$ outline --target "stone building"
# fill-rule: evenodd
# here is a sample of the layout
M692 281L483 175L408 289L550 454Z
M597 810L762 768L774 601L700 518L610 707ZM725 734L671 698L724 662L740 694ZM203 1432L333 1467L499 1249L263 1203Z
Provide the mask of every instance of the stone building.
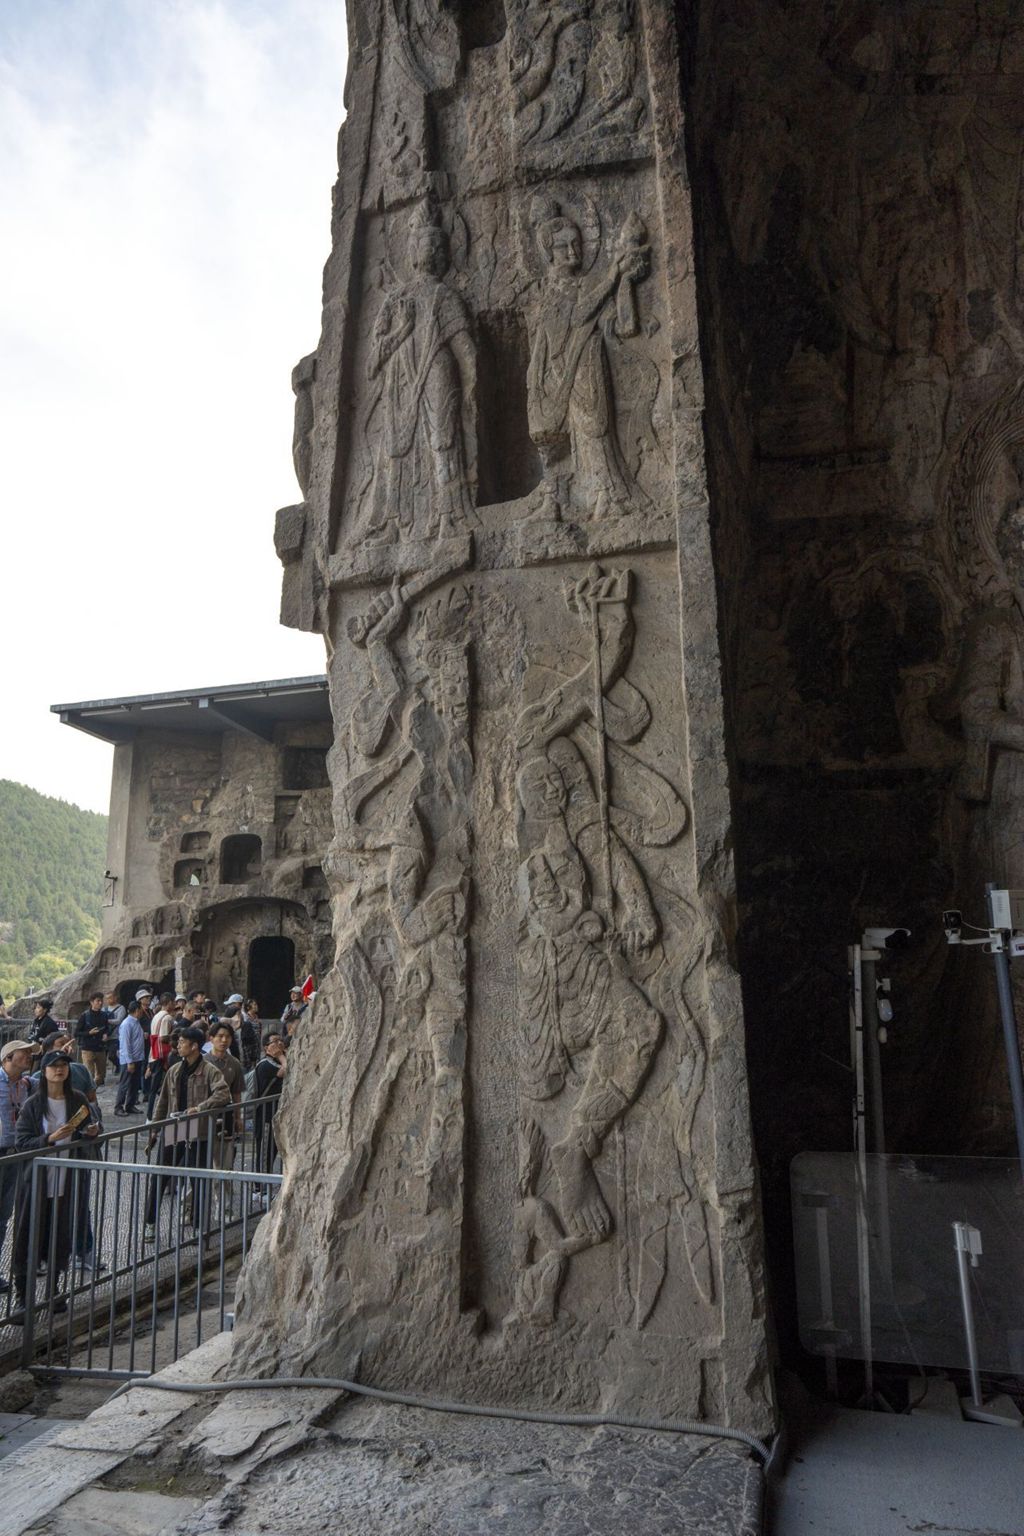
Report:
M105 899L99 947L86 967L55 989L56 1013L72 1016L94 989L117 990L124 1002L142 982L175 991L201 985L218 1001L235 991L257 998L264 1016L279 1014L295 977L324 974L330 963L330 913L322 865L330 834L330 796L326 758L332 739L325 677L309 677L52 706L63 723L114 744Z

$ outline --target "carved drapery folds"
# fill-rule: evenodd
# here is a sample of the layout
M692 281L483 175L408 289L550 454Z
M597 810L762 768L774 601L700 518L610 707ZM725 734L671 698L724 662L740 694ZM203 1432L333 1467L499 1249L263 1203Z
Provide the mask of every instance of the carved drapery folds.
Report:
M641 41L636 23L636 0L510 0L509 62L513 94L514 131L518 154L524 163L555 167L576 156L611 157L613 146L636 140L646 117L646 101L640 61Z
M473 526L474 357L470 316L461 297L445 278L449 266L446 235L429 204L419 205L413 217L408 246L409 281L389 285L375 320L366 372L372 392L364 426L371 474L363 495L359 528L368 543L388 543L398 539L428 540Z
M458 7L437 0L392 0L362 18L380 44L357 58L342 153L343 190L316 369L310 501L320 622L328 639L336 741L331 757L335 834L328 861L338 959L302 1048L321 1090L307 1118L286 1104L282 1132L304 1180L286 1188L265 1245L293 1280L294 1326L248 1335L249 1358L328 1352L415 1380L437 1371L481 1395L544 1398L554 1380L581 1405L603 1396L686 1412L715 1401L753 1423L765 1415L754 1251L738 1272L722 1272L722 1243L752 1196L738 1009L717 915L731 900L707 523L702 511L687 536L681 586L677 486L703 484L691 362L671 397L675 350L696 356L687 217L674 134L664 144L666 191L652 146L650 48L661 46L667 121L679 121L671 35L636 3L509 3L506 29L478 28L465 46ZM309 1268L293 1252L312 1218L319 1244ZM719 1148L718 1094L729 1103L730 1151ZM663 1340L687 1338L684 1366L669 1366ZM695 792L687 736L700 743L702 798ZM263 1307L255 1264L242 1314Z

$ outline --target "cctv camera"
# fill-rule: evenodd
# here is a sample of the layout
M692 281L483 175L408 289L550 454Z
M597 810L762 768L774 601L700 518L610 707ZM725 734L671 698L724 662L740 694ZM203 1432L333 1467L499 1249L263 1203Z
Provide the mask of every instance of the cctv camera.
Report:
M909 946L911 935L911 929L896 927L872 927L864 930L862 944L864 948L868 948L888 950L899 950L904 949Z

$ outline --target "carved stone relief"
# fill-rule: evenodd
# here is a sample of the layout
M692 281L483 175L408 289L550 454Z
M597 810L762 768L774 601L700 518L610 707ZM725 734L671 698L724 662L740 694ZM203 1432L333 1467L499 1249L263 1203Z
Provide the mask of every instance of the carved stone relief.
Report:
M428 205L421 205L413 222L408 247L409 280L390 283L375 321L367 367L367 380L372 392L365 423L372 462L361 505L360 528L367 542L388 543L398 539L426 540L459 532L474 525L474 414L475 364L470 317L459 294L446 278L449 263L446 234Z
M673 162L681 124L668 16L635 0L509 1L506 28L453 5L390 1L382 10L355 6L368 46L356 57L316 373L309 503L320 561L317 619L328 640L335 741L330 757L335 835L326 861L337 957L294 1062L324 1088L302 1117L284 1105L280 1141L302 1177L287 1181L240 1306L239 1349L250 1365L318 1360L410 1382L435 1378L496 1399L544 1400L557 1378L566 1401L628 1400L764 1418L765 1390L739 1023L722 916L731 899L714 616L699 425L700 384L684 181ZM661 70L665 171L654 154L653 59ZM283 802L273 807L277 845L294 848L295 820ZM749 1251L750 1264L722 1267L728 1242ZM678 517L684 501L690 519L682 562Z
M649 250L646 227L634 210L627 216L612 249L598 260L602 224L595 204L584 195L561 204L549 195L536 195L531 203L529 222L544 269L533 312L533 335L528 381L530 432L544 462L545 479L536 514L556 521L571 504L579 520L626 514L633 499L642 495L625 461L619 442L611 373L602 325L606 320L617 338L634 338L639 330L635 285L649 273Z
M514 95L515 135L520 160L536 165L558 166L567 153L622 154L626 145L634 146L647 114L640 62L640 41L635 0L554 0L512 0L509 6L509 63Z
M352 1041L342 1034L337 1064L347 1084L339 1099L348 1152L334 1195L344 1209L360 1198L395 1081L404 1072L425 1093L422 1121L411 1138L416 1153L402 1161L406 1176L419 1190L419 1208L451 1207L460 1185L462 1071L465 1057L466 962L465 939L471 833L472 760L469 743L468 591L459 585L416 599L436 582L436 575L412 591L395 586L348 620L348 643L366 654L367 685L352 709L346 744L350 773L336 812L336 834L328 869L348 916L339 968L353 1007L351 1023L361 1036L354 1060L380 1055L383 1074L367 1105L362 1102L363 1075L342 1066Z
M650 998L681 959L694 936L663 925L635 850L671 845L686 826L686 806L669 782L632 749L652 721L648 701L626 676L634 638L629 570L604 573L597 569L566 587L565 601L578 620L584 649L576 672L543 666L544 691L520 715L518 792L524 860L519 870L518 990L521 1040L520 1205L517 1214L517 1315L535 1322L552 1323L566 1266L575 1255L609 1239L615 1226L596 1169L609 1136L635 1102L665 1030L665 1020ZM703 1043L693 1034L685 1069L694 1085L703 1079ZM642 1291L629 1298L642 1325L652 1308ZM619 1159L628 1155L620 1138Z

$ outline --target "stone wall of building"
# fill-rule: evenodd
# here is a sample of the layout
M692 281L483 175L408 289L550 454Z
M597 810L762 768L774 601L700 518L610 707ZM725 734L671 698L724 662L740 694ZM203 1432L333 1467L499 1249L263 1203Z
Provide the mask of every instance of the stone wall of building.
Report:
M176 989L202 986L219 1000L237 990L247 995L261 979L273 995L256 996L267 1017L281 1010L295 976L322 975L332 962L330 904L323 864L331 833L330 793L326 762L332 732L327 724L314 722L277 725L273 743L235 729L220 733L142 728L134 740L117 747L110 809L108 904L104 909L101 944L87 967L55 990L57 1012L73 1016L95 988L121 990L127 997L141 981ZM290 956L290 976L284 978L283 963Z
M238 1317L239 1367L323 1370L486 1400L708 1417L765 1426L770 1410L756 1186L749 1135L742 1015L732 945L736 923L715 596L702 439L703 395L674 7L648 0L564 6L353 1L347 100L320 347L296 369L296 467L305 502L278 515L285 621L326 635L335 739L331 757L335 833L328 861L338 958L290 1064L280 1126L286 1181L248 1267Z

